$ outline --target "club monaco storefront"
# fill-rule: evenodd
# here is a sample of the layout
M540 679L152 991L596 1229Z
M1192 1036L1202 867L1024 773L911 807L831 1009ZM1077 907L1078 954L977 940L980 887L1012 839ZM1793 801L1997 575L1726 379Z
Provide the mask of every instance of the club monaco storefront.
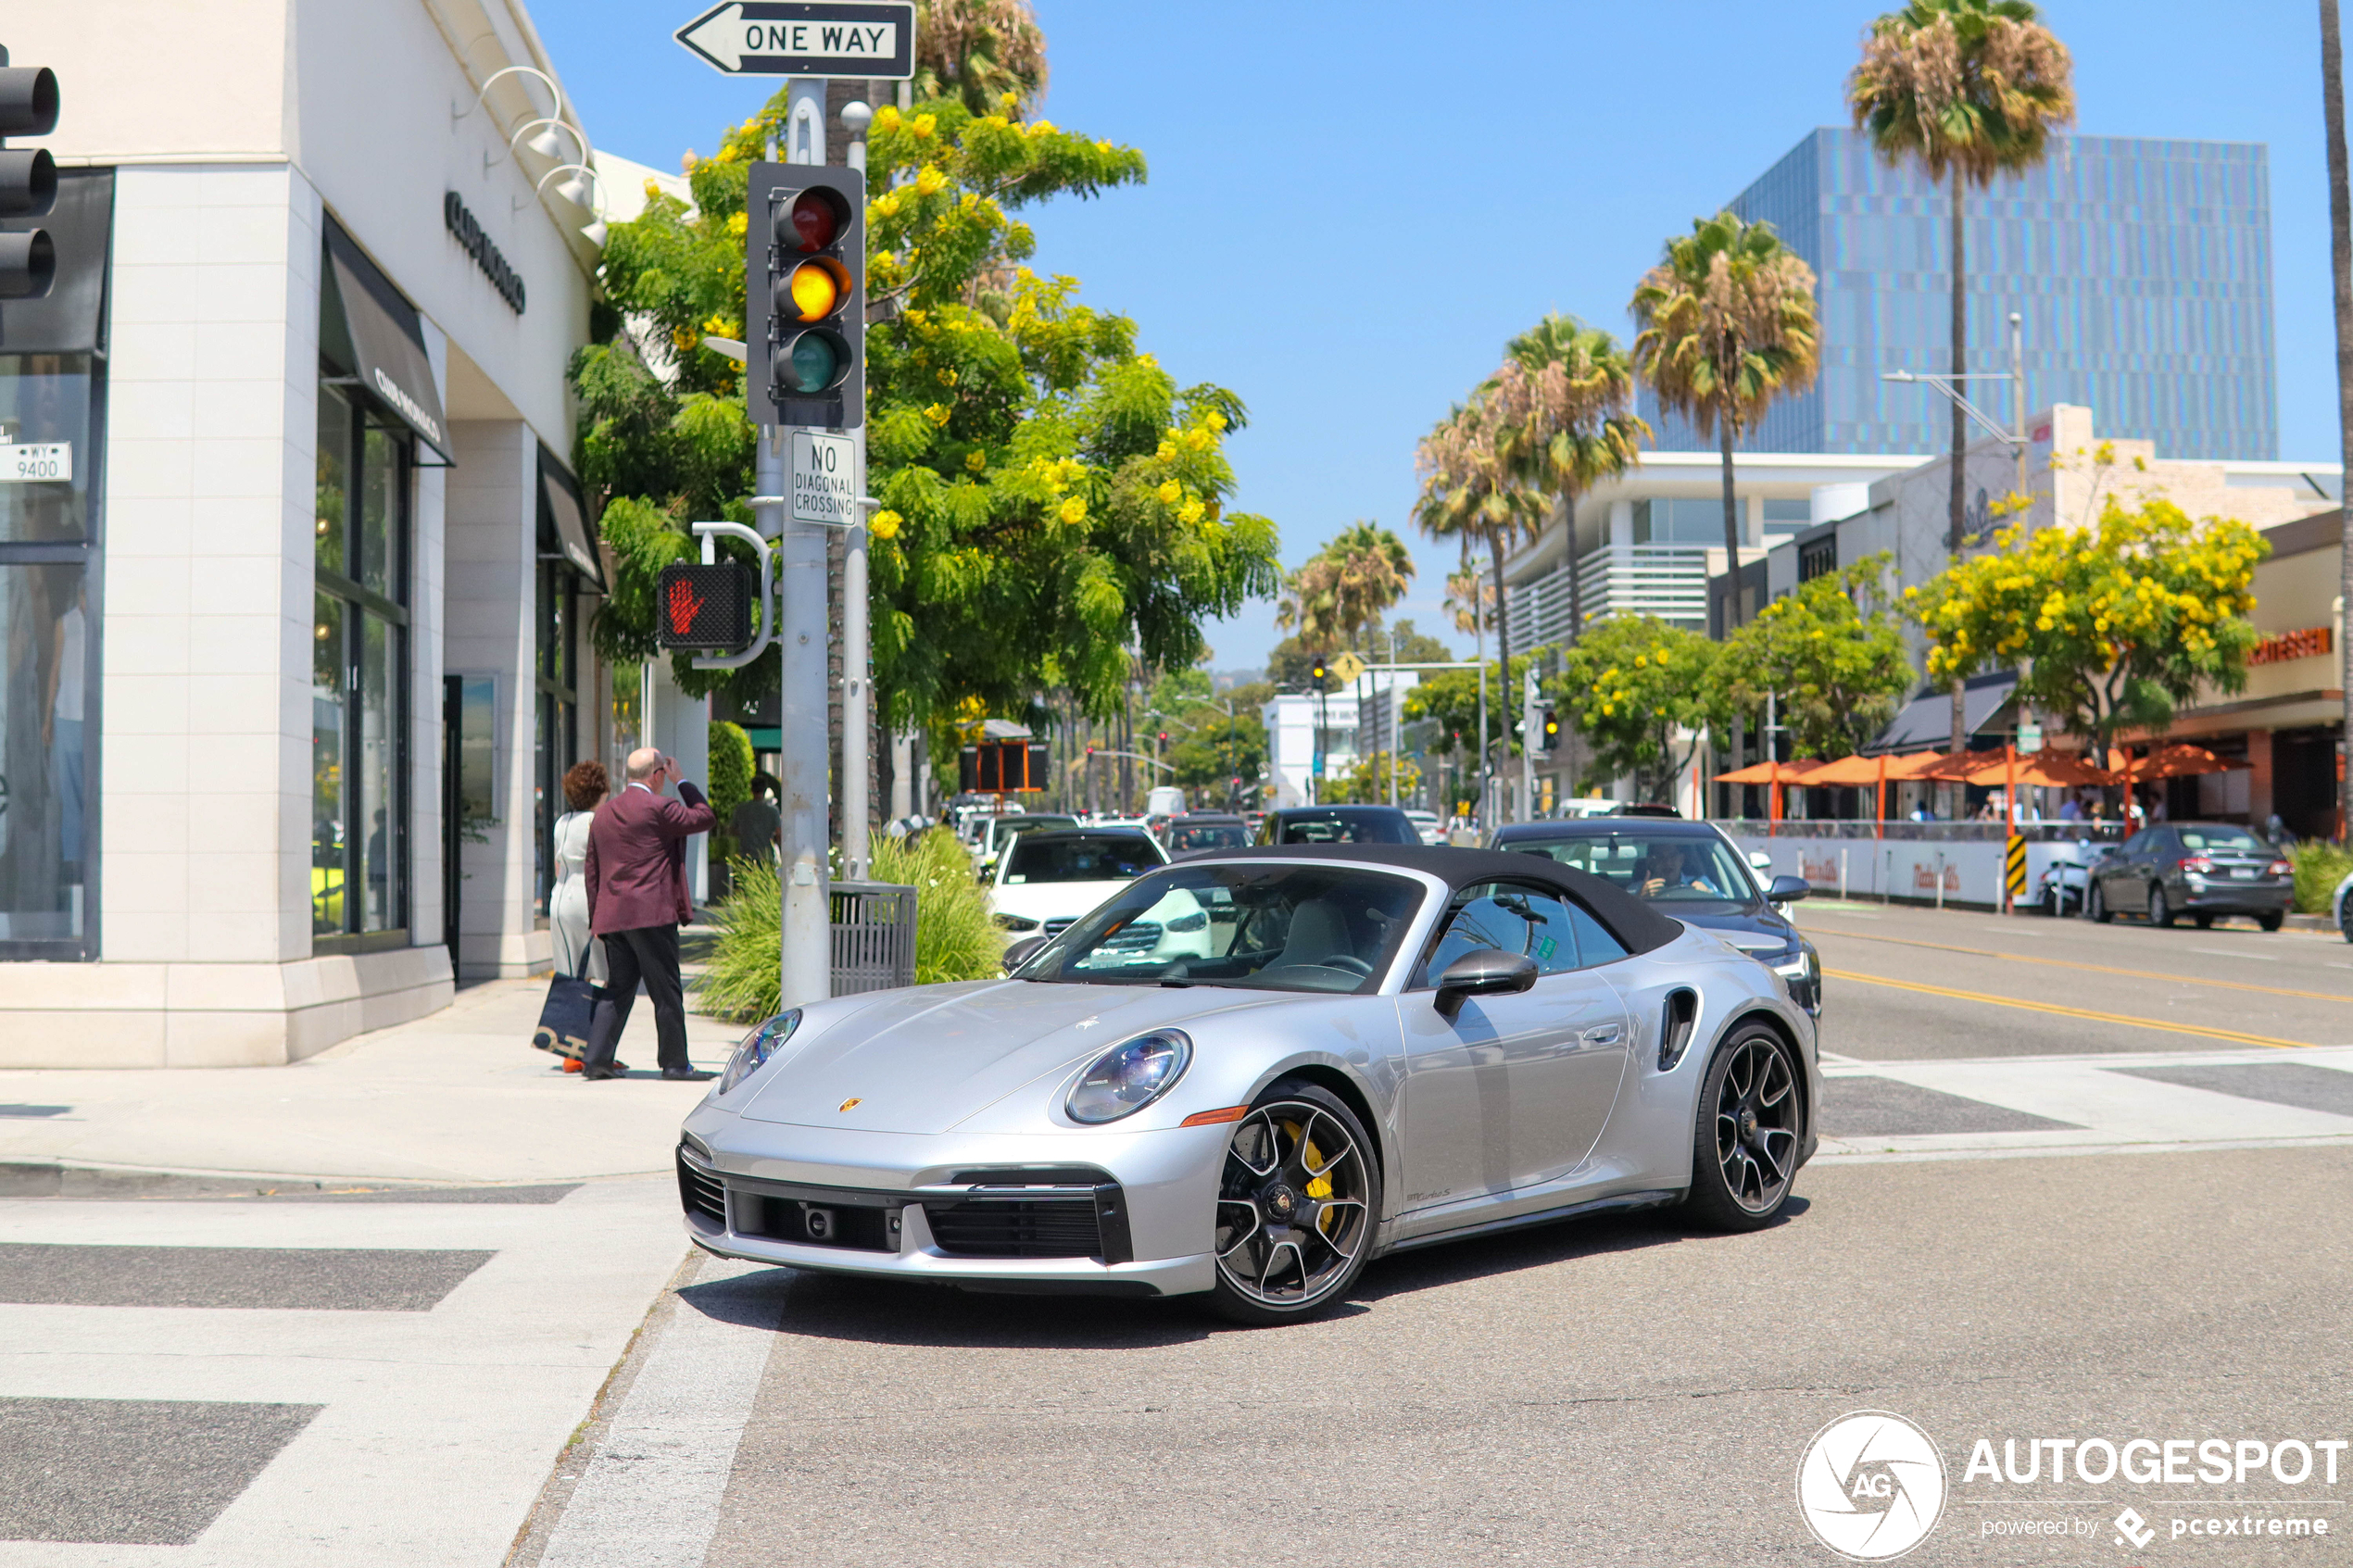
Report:
M190 9L94 0L18 10L5 40L16 63L51 66L61 82L57 209L44 220L59 257L50 296L0 307L0 1066L213 1066L283 1062L446 1005L459 977L528 974L547 967L548 844L565 766L611 753L610 687L581 631L603 582L590 512L568 467L573 422L563 370L586 334L595 252L591 187L563 172L587 151L522 8L460 0L233 0Z

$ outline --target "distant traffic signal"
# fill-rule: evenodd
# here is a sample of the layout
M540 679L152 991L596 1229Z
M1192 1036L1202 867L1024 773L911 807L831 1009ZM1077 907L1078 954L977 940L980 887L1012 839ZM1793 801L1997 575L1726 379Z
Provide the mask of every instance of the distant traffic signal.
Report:
M818 166L761 163L751 166L747 196L747 405L754 422L852 428L863 423L864 182L863 171Z
M55 72L44 67L9 67L6 49L0 46L0 138L46 134L55 129L60 102ZM54 162L46 149L0 149L0 218L40 218L52 210L58 179ZM39 297L48 294L57 266L54 243L45 229L0 233L0 299Z
M1324 660L1318 657L1313 663L1311 670L1311 678L1316 688L1320 690L1327 680L1327 667Z
M664 567L659 576L656 607L658 644L664 648L736 652L749 646L753 638L752 617L753 583L749 569L736 562L724 561L715 564L682 563Z
M1539 731L1538 748L1544 753L1556 752L1561 743L1561 727L1554 706L1546 703L1538 709Z

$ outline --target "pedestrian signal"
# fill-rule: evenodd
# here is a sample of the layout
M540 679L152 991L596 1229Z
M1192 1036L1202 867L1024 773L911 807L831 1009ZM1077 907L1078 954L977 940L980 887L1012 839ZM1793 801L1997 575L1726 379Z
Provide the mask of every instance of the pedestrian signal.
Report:
M684 563L664 567L659 577L655 608L659 646L667 648L735 652L749 646L752 640L752 575L749 569L732 561L713 564Z

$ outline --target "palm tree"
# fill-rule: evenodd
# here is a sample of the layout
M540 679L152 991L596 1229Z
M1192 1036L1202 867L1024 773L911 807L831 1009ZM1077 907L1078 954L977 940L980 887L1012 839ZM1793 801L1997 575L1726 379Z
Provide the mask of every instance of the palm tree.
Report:
M975 116L996 112L1008 93L1023 105L1041 99L1049 79L1045 40L1029 0L919 0L912 97L955 96Z
M1818 339L1812 269L1782 243L1769 223L1750 223L1728 211L1694 220L1692 233L1669 239L1662 260L1641 279L1629 306L1639 328L1633 347L1635 366L1665 407L1691 420L1702 434L1717 434L1721 455L1721 487L1730 584L1726 613L1727 631L1740 623L1740 525L1734 488L1733 449L1740 435L1755 425L1775 397L1809 386L1818 369Z
M1869 132L1878 155L1891 163L1909 161L1950 188L1951 375L1965 374L1966 296L1964 197L1968 185L1987 186L1997 173L2022 171L2045 158L2051 131L2074 119L2070 56L2028 0L1911 0L1903 9L1879 17L1864 39L1862 56L1845 85L1855 126ZM1948 546L1957 554L1964 546L1966 421L1957 399L1951 412ZM1966 744L1961 686L1953 692L1951 745L1957 752Z
M1582 610L1578 568L1574 508L1577 496L1604 478L1617 476L1640 463L1640 444L1652 436L1648 424L1631 412L1634 381L1633 367L1612 334L1557 313L1549 313L1532 328L1509 341L1504 363L1490 384L1498 413L1516 434L1507 460L1515 478L1546 497L1562 512L1567 531L1571 642L1581 633Z
M2335 339L2339 382L2340 445L2347 471L2353 471L2353 201L2349 201L2339 11L2336 0L2320 0L2327 174L2329 179ZM2341 515L2341 603L2353 604L2353 510ZM2342 728L2343 744L2353 753L2353 641L2340 650L2342 683L2346 694ZM2338 836L2353 840L2353 773L2339 783Z
M1290 578L1277 609L1277 626L1296 633L1303 646L1325 653L1353 644L1406 593L1416 571L1408 547L1392 532L1361 519L1327 544Z

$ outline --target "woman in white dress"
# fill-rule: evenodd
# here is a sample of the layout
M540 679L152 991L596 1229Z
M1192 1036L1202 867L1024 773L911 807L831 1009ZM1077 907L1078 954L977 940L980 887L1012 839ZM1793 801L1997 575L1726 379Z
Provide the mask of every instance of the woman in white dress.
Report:
M605 977L604 954L591 935L585 871L590 828L596 809L609 792L609 776L602 763L583 760L563 774L562 788L571 809L558 819L553 830L556 880L550 900L550 924L553 932L556 972L601 985Z

